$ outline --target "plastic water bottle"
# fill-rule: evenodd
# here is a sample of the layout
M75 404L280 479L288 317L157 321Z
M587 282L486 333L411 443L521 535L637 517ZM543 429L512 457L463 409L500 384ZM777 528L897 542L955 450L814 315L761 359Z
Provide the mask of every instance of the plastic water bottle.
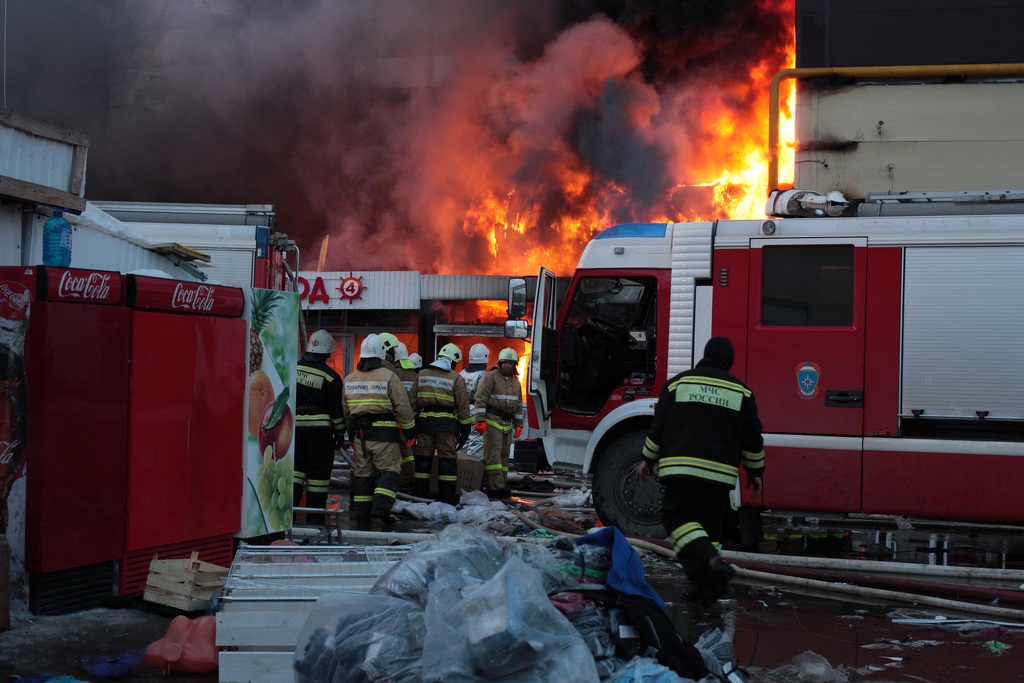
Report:
M71 262L71 249L72 231L71 226L63 216L63 211L59 209L54 212L53 217L46 221L43 228L43 266L68 267Z

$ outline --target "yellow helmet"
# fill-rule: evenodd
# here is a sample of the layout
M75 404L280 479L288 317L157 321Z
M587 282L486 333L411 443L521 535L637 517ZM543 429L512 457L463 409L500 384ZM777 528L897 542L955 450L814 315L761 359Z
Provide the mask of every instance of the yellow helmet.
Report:
M497 360L499 364L504 361L510 361L517 364L519 360L517 352L513 348L506 347L499 352Z
M443 346L438 353L438 357L448 358L453 364L457 364L461 361L462 355L461 350L455 344L449 343Z
M384 346L385 351L393 351L398 345L400 343L398 339L394 334L386 332L384 332L377 334Z

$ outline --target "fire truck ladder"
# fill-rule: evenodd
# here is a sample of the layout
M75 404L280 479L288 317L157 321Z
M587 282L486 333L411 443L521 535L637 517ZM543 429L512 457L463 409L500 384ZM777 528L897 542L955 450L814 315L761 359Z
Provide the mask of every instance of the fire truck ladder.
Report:
M894 194L883 192L868 192L864 201L858 208L858 216L887 216L1021 213L1021 207L1017 205L1024 202L1024 190L999 190L994 191L916 192L906 192Z

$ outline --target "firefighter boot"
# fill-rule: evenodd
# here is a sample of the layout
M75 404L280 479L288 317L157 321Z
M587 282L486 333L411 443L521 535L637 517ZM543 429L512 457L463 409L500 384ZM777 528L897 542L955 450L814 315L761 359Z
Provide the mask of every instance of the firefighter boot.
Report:
M706 574L710 600L716 601L725 597L727 585L734 577L736 572L734 567L726 562L721 556L716 555L709 560Z
M379 474L376 486L373 493L372 518L377 519L387 528L393 526L394 519L390 512L396 499L396 491L400 476L399 472L385 471Z
M429 498L429 489L432 465L432 455L421 455L417 454L415 458L415 470L412 483L412 495L421 498Z
M457 459L449 457L438 457L438 497L440 501L453 505L457 504Z
M369 477L353 477L352 489L351 519L356 523L357 529L361 530L367 528L370 522L373 499L374 480Z

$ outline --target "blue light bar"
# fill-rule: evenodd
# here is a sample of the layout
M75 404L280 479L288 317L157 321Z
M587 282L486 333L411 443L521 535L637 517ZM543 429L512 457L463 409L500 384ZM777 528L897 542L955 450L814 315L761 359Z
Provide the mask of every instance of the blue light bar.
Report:
M667 223L628 223L610 227L598 233L593 239L597 239L617 237L630 237L661 238L665 237L667 227Z

